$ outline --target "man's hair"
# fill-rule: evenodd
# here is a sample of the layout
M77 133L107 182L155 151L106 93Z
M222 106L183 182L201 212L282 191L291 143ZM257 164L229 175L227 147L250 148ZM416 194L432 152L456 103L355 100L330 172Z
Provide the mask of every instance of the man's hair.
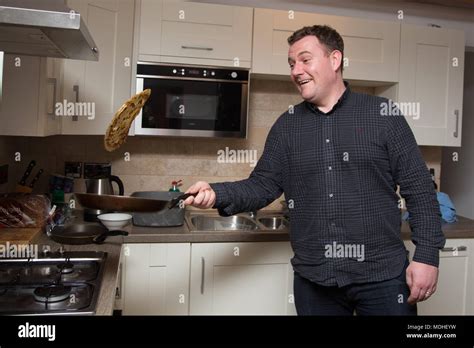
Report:
M344 51L344 42L342 38L338 32L329 26L325 25L315 25L313 26L307 26L300 29L294 32L287 40L290 46L299 40L307 36L315 35L321 44L323 44L326 48L328 54L335 50L341 51L342 56L341 63L338 69L340 69L342 74L343 67Z

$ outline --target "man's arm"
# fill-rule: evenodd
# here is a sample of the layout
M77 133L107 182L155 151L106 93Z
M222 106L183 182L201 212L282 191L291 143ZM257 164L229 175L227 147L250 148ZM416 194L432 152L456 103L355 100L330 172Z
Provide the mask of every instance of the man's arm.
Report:
M430 174L423 159L413 134L407 122L403 116L388 116L387 145L392 173L395 183L400 185L400 195L405 199L407 208L410 214L409 222L412 232L412 240L416 247L412 262L407 270L407 282L411 291L409 302L414 303L428 298L436 289L439 259L439 250L445 245L445 238L441 229L441 216L436 194Z
M213 207L218 209L220 215L227 216L247 211L254 211L263 208L279 197L283 193L282 182L282 161L284 154L279 128L279 119L271 129L267 138L264 151L255 168L248 179L234 182L214 183L209 185L204 182L199 182L191 186L187 192L195 193L200 192L195 198L190 197L184 202L202 208L206 208Z

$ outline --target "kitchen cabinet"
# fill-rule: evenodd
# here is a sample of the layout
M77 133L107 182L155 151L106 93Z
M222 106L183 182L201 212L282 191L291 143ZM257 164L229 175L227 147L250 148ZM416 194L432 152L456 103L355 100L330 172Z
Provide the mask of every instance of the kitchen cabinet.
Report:
M429 300L418 303L418 315L474 315L474 244L472 239L447 239L444 249L440 251L439 274L437 289L434 295L431 296ZM411 241L405 241L405 245L410 254L410 261L412 257L415 247Z
M280 11L265 9L255 9L254 16L252 73L262 74L283 75L289 76L290 72L287 60L288 48L287 38L295 31L305 26L311 26L317 24L326 24L337 30L344 40L345 46L344 52L345 64L343 75L345 79L385 82L398 82L399 76L400 22L379 21L364 19L287 11Z
M189 288L190 244L186 243L167 244L163 243L155 244L124 244L122 259L122 310L124 315L185 315L189 313Z
M119 107L130 97L132 77L132 56L134 8L134 1L122 0L68 0L68 6L80 13L99 49L99 61L64 60L63 92L65 101L81 107L76 107L73 113L61 118L62 122L62 134L105 134L108 125Z
M419 109L419 114L405 115L413 131L419 145L450 146L461 146L463 84L465 39L463 31L442 28L424 27L407 24L402 24L401 35L399 96L399 103L415 104Z
M212 243L192 244L191 262L190 305L190 315L275 315L296 314L293 297L293 269L289 259L293 256L290 244L286 242L262 242L258 243Z
M209 315L218 314L241 315L275 315L296 314L293 295L293 271L290 260L293 255L290 242L253 242L249 243L187 243L125 244L123 250L121 300L121 305L124 315Z
M219 66L237 66L250 68L251 56L253 8L164 0L141 0L139 20L139 61L197 64Z
M59 120L55 113L55 104L60 98L60 90L59 86L61 69L60 60L53 58L43 58L30 56L12 55L7 54L4 59L3 84L3 97L0 107L0 135L23 136L45 136L59 134Z

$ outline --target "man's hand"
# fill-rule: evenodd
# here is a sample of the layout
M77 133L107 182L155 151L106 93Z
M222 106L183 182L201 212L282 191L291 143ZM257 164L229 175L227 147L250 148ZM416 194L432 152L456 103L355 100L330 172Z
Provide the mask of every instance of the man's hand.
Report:
M414 261L412 261L408 267L406 271L406 278L407 284L410 289L410 295L408 299L408 303L413 304L427 299L435 293L438 277L438 268L434 266Z
M198 208L205 209L211 208L214 206L216 199L216 194L207 182L202 181L198 181L187 189L186 193L198 193L195 198L192 196L187 198L184 202L185 205L191 205Z

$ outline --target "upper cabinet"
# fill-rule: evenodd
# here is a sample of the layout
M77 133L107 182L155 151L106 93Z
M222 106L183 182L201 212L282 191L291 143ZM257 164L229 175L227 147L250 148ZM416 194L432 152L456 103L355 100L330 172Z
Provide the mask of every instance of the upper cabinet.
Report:
M69 112L67 117L62 117L62 134L105 134L108 125L119 107L130 97L132 77L132 55L134 12L134 2L126 0L69 0L68 5L81 14L91 34L99 49L99 61L64 60L63 94L67 103L75 103L74 113L72 117Z
M163 0L142 0L140 8L139 43L139 60L161 62L227 66L251 67L253 9L242 7Z
M59 120L55 113L55 104L60 98L60 89L58 85L60 78L61 67L60 60L52 58L43 58L30 56L10 55L5 55L3 69L3 93L0 105L0 135L23 136L47 136L59 133Z
M464 32L450 29L415 26L416 25L403 24L401 34L400 77L399 88L399 102L415 106L419 113L407 118L419 145L452 146L461 146L462 112L464 61Z
M287 62L288 48L287 38L295 31L305 26L311 26L317 24L331 26L340 33L344 40L345 45L344 54L344 79L389 82L399 82L400 22L390 22L306 13L270 10L266 9L255 9L254 18L254 26L252 68L252 73L280 75L289 75L290 70Z

